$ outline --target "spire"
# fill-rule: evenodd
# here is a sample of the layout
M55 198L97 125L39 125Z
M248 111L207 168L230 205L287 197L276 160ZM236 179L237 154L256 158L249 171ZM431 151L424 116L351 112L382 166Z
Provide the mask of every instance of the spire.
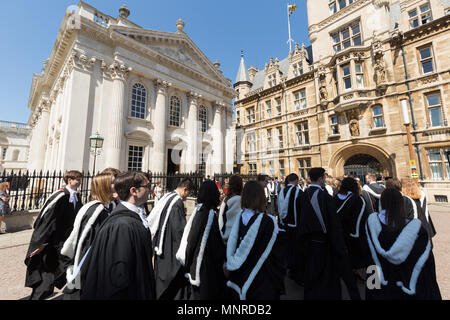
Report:
M238 72L236 79L235 84L241 82L250 82L247 69L245 65L244 58L243 50L241 50L241 60Z

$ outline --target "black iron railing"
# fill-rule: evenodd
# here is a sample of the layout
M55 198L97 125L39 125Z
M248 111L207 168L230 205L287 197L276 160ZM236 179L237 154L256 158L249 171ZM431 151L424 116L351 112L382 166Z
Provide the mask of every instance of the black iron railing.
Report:
M59 189L63 188L65 184L63 180L64 172L50 172L22 171L7 173L4 171L0 176L0 181L8 181L10 185L9 193L10 199L9 203L11 208L11 213L40 209L51 194ZM175 189L180 181L185 178L190 178L194 184L194 190L191 196L196 198L202 182L208 179L212 179L216 180L221 188L225 187L227 179L232 176L232 173L217 174L213 176L206 176L200 173L185 173L177 174L155 173L147 173L151 183L152 189L150 196L150 200L154 199L153 190L160 181L163 194L169 192ZM79 190L81 197L82 203L87 203L90 199L90 188L93 177L92 173L88 172L83 172L83 178ZM256 180L256 175L241 175L244 181L252 180Z

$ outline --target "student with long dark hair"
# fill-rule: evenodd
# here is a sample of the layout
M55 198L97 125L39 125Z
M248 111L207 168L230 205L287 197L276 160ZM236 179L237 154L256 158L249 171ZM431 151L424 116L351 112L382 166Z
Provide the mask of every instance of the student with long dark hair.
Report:
M441 299L439 287L436 280L435 263L430 240L426 230L419 219L407 219L402 195L397 189L389 188L382 192L380 200L382 209L381 213L373 213L369 216L366 226L367 241L370 252L371 263L376 266L375 281L368 279L366 289L366 300L378 300Z
M185 276L189 280L191 287L189 299L194 300L214 300L223 298L226 287L226 280L223 268L226 254L226 249L219 230L218 221L216 214L217 208L220 203L220 193L214 181L208 180L203 182L199 190L196 207L185 227L179 248L176 255L177 259L185 269Z
M241 198L242 211L236 218L227 243L227 268L229 274L227 286L231 288L233 298L244 300L278 300L284 292L284 279L283 260L280 256L277 240L278 232L278 226L275 217L265 213L266 207L266 200L263 188L257 181L249 181L244 186Z
M349 253L350 261L352 268L360 279L364 281L362 274L359 269L366 267L367 261L363 248L365 244L364 230L364 226L368 216L367 208L367 204L361 196L361 189L358 182L352 177L345 177L342 181L339 187L339 190L334 199L336 207L336 212L342 224L342 228L344 233L344 240Z
M218 220L219 222L219 228L223 239L225 243L228 239L231 229L234 223L236 217L241 211L241 195L243 188L243 181L241 177L237 175L234 175L230 177L228 184L227 193L220 207Z

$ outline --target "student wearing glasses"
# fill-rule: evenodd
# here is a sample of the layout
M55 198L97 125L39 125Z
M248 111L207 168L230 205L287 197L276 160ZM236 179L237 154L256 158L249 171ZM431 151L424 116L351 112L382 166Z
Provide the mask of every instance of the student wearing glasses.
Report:
M114 187L120 199L120 203L103 223L91 246L81 270L82 287L81 300L155 300L155 280L152 262L153 254L150 231L141 206L147 201L150 193L150 184L146 174L139 172L130 172L119 175L114 181Z

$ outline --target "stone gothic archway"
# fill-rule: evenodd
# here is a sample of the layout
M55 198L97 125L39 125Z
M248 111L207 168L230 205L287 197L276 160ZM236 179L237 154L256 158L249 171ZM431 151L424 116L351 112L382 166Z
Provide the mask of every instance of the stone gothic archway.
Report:
M329 168L333 176L337 177L344 175L344 167L347 162L353 157L357 155L367 155L377 160L382 167L384 172L390 176L396 176L396 170L395 163L391 156L383 149L376 145L364 143L359 143L357 144L351 144L337 150L332 156L329 163Z

